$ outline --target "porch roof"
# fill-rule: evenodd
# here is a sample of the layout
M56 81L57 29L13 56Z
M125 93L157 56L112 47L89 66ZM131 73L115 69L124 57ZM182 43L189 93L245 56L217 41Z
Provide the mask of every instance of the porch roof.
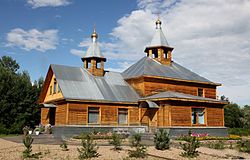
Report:
M140 100L138 101L143 101L148 100L152 101L167 100L173 100L190 101L200 102L215 103L225 104L229 103L225 101L221 101L216 99L202 97L190 95L191 94L187 94L171 91L167 91L163 92L146 97L138 99Z

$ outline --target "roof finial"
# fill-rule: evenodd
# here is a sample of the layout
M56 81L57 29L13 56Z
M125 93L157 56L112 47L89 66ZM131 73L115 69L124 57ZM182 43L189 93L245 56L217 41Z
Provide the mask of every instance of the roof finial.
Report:
M98 34L96 32L96 26L94 24L93 32L91 36L93 42L95 42L98 37Z
M156 25L156 29L161 29L161 23L160 18L158 13L158 18L156 22L155 21Z

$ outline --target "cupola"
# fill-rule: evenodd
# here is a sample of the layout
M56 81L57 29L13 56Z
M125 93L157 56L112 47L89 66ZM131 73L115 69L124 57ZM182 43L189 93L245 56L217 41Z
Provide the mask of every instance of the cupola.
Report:
M174 48L170 47L162 31L161 27L162 21L161 23L160 19L157 19L156 24L156 31L152 40L149 46L147 46L144 52L146 52L148 57L152 58L156 60L162 64L166 65L170 65L172 61L172 52Z
M84 68L88 70L92 75L97 76L103 76L104 74L104 62L106 62L106 58L103 55L100 50L100 48L97 42L98 34L97 35L96 30L95 27L91 36L92 42L89 47L86 53L82 58L82 60L84 64Z

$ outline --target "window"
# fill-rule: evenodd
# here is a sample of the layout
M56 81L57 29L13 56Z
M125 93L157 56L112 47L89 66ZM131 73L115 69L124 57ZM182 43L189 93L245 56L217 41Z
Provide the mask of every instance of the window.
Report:
M101 62L96 62L96 68L99 69L101 68Z
M91 68L91 61L87 61L87 69L90 68Z
M57 86L57 82L55 78L54 80L53 93L54 95L56 92Z
M164 53L163 55L165 60L166 59L169 57L167 57L167 53Z
M60 89L59 83L57 87L58 87L58 92L61 92L61 87Z
M202 88L198 88L198 95L199 97L203 97L204 95L204 90Z
M118 110L118 123L121 124L127 124L128 122L127 123L128 117L128 109L124 109L120 108Z
M97 107L89 107L88 110L88 123L93 123L97 124L99 121L99 108Z
M205 124L205 113L204 108L192 108L192 124Z
M50 86L50 90L49 91L51 96L52 94L52 86Z

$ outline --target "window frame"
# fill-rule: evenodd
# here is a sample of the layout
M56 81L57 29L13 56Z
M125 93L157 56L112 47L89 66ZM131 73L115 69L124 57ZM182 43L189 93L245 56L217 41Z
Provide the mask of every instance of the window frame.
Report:
M117 121L118 125L128 125L129 111L129 109L127 108L118 108L117 113ZM126 114L126 122L124 123L120 123L120 118L119 120L120 115L119 117L120 114Z
M204 107L192 107L191 110L191 125L194 126L206 126L207 124L207 117L206 113L207 115L206 108ZM197 116L197 113L199 112L194 112L196 113L195 120L196 118L196 123L193 123L193 110L195 109L202 109L203 110L203 114L204 120L203 118L204 123L202 124L200 123L199 116Z
M205 97L205 92L204 88L198 88L197 91L197 96L199 97ZM202 89L202 95L200 96L200 92L198 91L201 91Z
M93 106L89 106L87 112L87 124L100 124L100 107ZM90 112L93 113L98 113L97 119L98 118L96 122L90 122L89 119L90 115L89 117L90 111L92 109L94 109ZM96 109L96 112L92 111Z
M53 88L53 94L56 94L57 92L57 81L54 77Z

